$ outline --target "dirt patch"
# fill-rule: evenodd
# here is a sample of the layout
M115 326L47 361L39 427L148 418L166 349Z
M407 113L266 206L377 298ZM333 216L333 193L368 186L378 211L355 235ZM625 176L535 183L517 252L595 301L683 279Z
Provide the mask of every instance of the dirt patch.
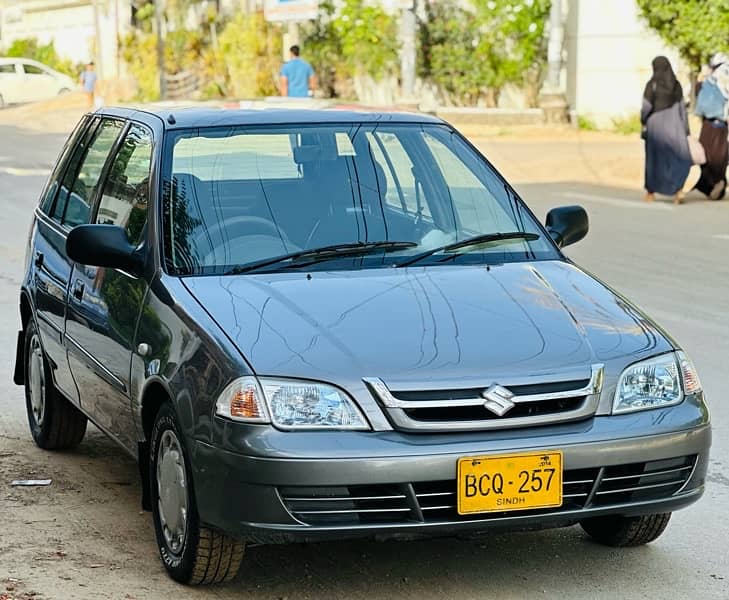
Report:
M5 578L0 581L0 600L43 600L43 596L36 592L28 589L24 582L15 578Z
M47 133L67 133L72 130L81 117L88 109L86 97L81 92L71 92L45 101L8 108L0 111L0 124L11 125L33 131L41 131Z

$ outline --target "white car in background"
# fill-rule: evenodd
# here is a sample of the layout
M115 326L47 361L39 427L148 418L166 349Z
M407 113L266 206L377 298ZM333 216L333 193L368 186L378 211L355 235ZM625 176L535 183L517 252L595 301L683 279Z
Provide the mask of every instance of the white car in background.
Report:
M74 89L76 85L73 79L39 62L30 59L20 58L0 58L0 108L10 104L38 101L51 98Z

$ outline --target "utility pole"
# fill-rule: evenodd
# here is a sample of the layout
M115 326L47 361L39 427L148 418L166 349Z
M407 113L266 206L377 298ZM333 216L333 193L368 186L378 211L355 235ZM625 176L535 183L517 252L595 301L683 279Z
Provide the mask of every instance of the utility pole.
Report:
M163 12L161 4L162 0L154 0L155 6L155 24L157 36L157 60L159 76L160 99L165 101L167 94L165 59L165 49L163 25Z
M562 0L556 0L551 3L549 23L548 58L548 71L546 83L548 88L552 91L560 91L560 79L562 63L563 30L562 19Z
M415 0L401 0L399 4L401 11L400 27L401 49L401 94L400 103L406 105L418 105L415 96L416 68L416 49L417 25Z
M553 0L550 9L548 46L548 69L546 79L539 95L539 105L544 113L545 121L549 123L563 123L568 121L568 107L565 95L561 85L563 34L562 11L562 0Z
M95 70L99 79L104 80L104 62L102 42L101 27L98 0L93 0L92 5L94 18L95 40Z

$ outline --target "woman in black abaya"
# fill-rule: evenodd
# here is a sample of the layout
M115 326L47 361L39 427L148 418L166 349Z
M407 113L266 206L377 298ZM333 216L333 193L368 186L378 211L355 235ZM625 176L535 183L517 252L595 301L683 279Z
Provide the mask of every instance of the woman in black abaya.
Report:
M676 203L680 203L683 196L682 188L687 178L692 162L687 138L689 130L682 89L667 58L660 56L652 60L653 76L646 85L644 93L641 114L641 122L644 126L645 148L645 199L652 202L656 193L673 196Z

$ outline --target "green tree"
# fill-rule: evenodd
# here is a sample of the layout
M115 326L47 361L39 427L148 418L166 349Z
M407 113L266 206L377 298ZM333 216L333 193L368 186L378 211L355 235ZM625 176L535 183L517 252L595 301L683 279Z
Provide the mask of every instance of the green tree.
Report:
M358 77L368 76L377 81L397 73L399 49L397 18L384 10L379 5L362 0L344 0L340 3L324 0L320 5L318 19L305 27L303 45L307 58L312 64L319 78L321 87L329 96L342 95L348 96L354 93L353 80Z
M337 36L341 49L341 54L350 71L350 75L368 75L377 80L394 72L397 66L399 49L397 19L377 5L367 3L363 0L345 0L332 23L333 33Z
M38 61L60 72L71 76L75 78L78 74L80 70L80 65L74 65L72 61L60 57L57 52L53 43L44 44L40 44L36 38L16 39L9 47L5 53L6 56L11 57L30 58Z
M714 53L720 51L729 51L729 0L636 0L641 14L651 28L655 30L667 44L677 49L684 60L697 69Z
M484 96L488 105L495 105L504 85L511 83L521 86L529 93L531 101L535 101L546 57L546 42L544 31L550 8L551 0L473 0L470 8L455 0L443 0L426 4L427 18L421 26L421 76L432 81L456 104L474 104Z
M218 49L215 53L217 67L212 67L219 72L226 74L226 84L223 86L228 95L239 98L247 98L278 94L277 77L281 59L281 35L276 26L265 21L262 11L248 15L240 13L235 15L224 27L218 38Z

